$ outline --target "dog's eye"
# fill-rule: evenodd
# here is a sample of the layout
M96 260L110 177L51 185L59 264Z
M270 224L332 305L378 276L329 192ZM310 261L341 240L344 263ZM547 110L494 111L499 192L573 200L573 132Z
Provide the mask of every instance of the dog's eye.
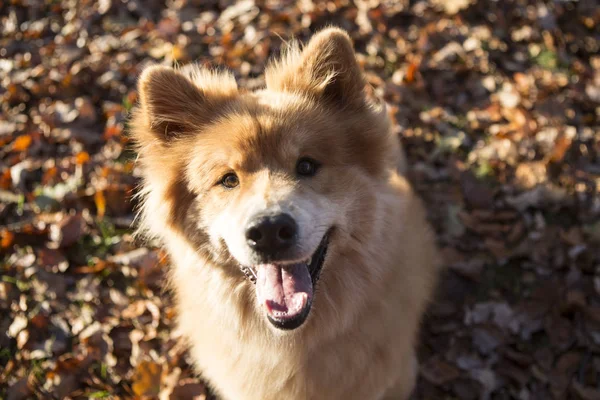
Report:
M315 160L308 158L302 158L298 160L296 167L296 171L298 175L307 177L314 176L319 168L319 164Z
M237 187L239 184L239 179L235 173L229 173L225 175L224 175L220 182L223 186L229 189Z

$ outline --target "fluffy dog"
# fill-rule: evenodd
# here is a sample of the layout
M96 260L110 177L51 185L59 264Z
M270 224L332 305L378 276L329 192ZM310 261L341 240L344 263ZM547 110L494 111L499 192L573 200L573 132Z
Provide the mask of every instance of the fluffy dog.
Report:
M131 122L133 137L138 146L138 164L143 176L141 228L148 235L158 238L167 250L173 265L169 279L177 301L179 325L189 343L197 369L223 399L406 399L414 388L417 366L414 349L421 318L436 282L437 253L422 205L398 169L402 153L397 138L392 132L384 108L371 102L364 93L365 82L346 32L330 27L314 35L303 50L293 44L278 61L272 62L265 73L266 88L254 92L240 91L232 75L191 66L179 70L156 66L145 69L139 80L140 101Z

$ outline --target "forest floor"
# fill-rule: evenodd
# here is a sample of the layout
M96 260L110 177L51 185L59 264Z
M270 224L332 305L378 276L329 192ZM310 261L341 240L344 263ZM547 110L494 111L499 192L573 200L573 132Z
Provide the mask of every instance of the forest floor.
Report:
M415 399L600 399L600 10L595 1L473 0L382 1L168 0L0 1L0 399L159 397L163 399L211 397L201 380L194 376L175 325L171 295L160 288L168 261L158 249L135 242L131 234L135 203L131 196L139 180L126 130L128 113L136 101L135 82L144 64L196 63L231 68L242 87L259 88L266 62L292 37L304 41L316 30L332 23L350 31L359 59L376 94L387 101L410 162L410 178L425 201L447 266L437 296L424 322L419 349L421 368Z

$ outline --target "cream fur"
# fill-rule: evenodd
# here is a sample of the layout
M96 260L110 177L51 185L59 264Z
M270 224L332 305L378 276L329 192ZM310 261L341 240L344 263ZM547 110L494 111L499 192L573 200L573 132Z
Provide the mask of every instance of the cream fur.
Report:
M171 286L176 296L180 329L189 341L191 354L200 373L224 399L247 400L294 399L407 399L413 388L417 371L415 348L420 320L436 282L438 259L433 237L422 206L404 177L396 173L401 154L397 139L391 135L387 118L364 99L362 76L356 65L348 36L341 30L330 28L317 34L302 52L297 48L267 70L267 89L258 93L240 94L231 79L224 76L225 88L218 87L219 75L200 72L172 71L155 66L140 77L141 104L132 121L133 135L139 147L139 163L144 179L141 225L145 233L161 240L172 260ZM309 318L300 328L285 333L272 327L261 312L253 287L236 268L236 261L244 256L244 248L233 253L228 235L244 226L250 207L265 207L270 204L301 209L296 216L302 229L309 229L320 221L335 227ZM299 156L297 148L323 155L324 169L312 182L297 181L282 170ZM237 192L223 192L212 184L225 167L239 172L243 184ZM306 246L315 247L317 242L307 233ZM322 149L319 140L329 143L332 150ZM221 133L226 131L231 142L227 145ZM191 115L182 121L181 112Z

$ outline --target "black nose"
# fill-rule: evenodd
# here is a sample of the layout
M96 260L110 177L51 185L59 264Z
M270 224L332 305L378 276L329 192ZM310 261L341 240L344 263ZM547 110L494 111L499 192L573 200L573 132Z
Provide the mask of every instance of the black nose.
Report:
M248 245L256 251L270 255L286 250L294 244L296 240L298 228L294 219L289 214L278 214L276 215L260 216L253 219L248 226L246 232L246 237Z

